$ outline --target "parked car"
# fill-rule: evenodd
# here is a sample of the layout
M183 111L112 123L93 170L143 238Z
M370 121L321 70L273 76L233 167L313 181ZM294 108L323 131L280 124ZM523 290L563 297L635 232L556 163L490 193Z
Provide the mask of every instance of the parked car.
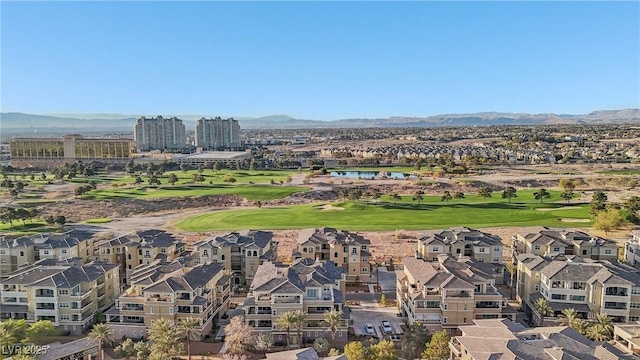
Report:
M383 332L387 334L392 333L393 333L393 330L391 326L390 322L385 320L386 321L382 321L382 324Z
M401 339L400 335L394 334L393 334L389 336L389 340L393 341L394 342L400 342L401 340Z
M367 323L365 327L366 333L374 336L375 332L373 325L369 323Z

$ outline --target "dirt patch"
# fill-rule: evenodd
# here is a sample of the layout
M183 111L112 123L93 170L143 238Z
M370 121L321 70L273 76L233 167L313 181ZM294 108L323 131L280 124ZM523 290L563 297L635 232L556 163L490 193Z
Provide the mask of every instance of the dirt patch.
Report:
M345 209L341 207L337 207L330 204L327 204L317 207L324 211L338 211L345 210Z
M567 218L566 218L562 218L560 221L564 222L573 223L587 223L591 221L588 219Z

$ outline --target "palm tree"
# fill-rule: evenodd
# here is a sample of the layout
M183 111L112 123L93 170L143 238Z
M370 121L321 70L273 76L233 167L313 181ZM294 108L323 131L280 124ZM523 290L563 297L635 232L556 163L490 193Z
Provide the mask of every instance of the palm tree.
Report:
M277 319L276 322L278 326L286 330L287 338L287 347L289 350L290 346L290 331L293 326L295 326L296 319L295 318L295 314L292 312L284 312L286 313L282 313Z
M182 336L181 332L173 322L173 320L162 318L155 321L148 333L148 340L152 341L151 349L151 353L157 355L162 355L172 357L176 357L180 355L184 349L182 341Z
M580 328L581 325L577 324L581 322L581 320L576 310L572 308L565 308L561 313L558 318L559 324L565 326L569 326L575 330L579 330L576 328Z
M543 298L539 298L535 301L534 306L535 310L537 311L540 316L540 321L542 324L542 322L546 316L550 316L553 312L547 300Z
M88 338L98 340L98 349L99 359L102 360L104 357L102 347L103 343L109 340L112 334L108 324L104 323L93 324L92 330L88 333Z
M594 319L592 328L597 326L598 333L602 332L610 339L612 336L613 331L612 318L606 314L602 313L596 314Z
M515 263L511 262L512 263L506 263L505 268L510 275L510 285L511 289L510 294L512 300L514 297L513 293L514 287L514 278L517 273L517 266Z
M588 328L587 331L587 337L595 341L606 341L611 339L610 330L603 325L599 323L595 323L595 324Z
M188 360L191 360L191 350L190 348L191 338L194 333L194 330L200 326L199 320L195 318L189 317L190 318L182 319L179 323L179 329L183 332L186 337L187 345L187 350Z
M324 317L323 324L327 326L326 330L327 330L331 333L332 341L332 346L335 346L335 340L336 334L340 326L343 322L343 310L335 311L337 310L332 310L324 313Z
M294 324L296 328L297 332L297 336L298 342L300 347L303 347L302 336L302 330L305 324L306 320L306 313L302 310L295 310L294 312L293 310L294 316L294 320L295 318Z

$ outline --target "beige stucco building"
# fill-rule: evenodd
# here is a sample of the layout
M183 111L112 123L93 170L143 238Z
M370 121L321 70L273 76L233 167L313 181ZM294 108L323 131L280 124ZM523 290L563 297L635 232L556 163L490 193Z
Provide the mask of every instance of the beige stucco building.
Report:
M26 319L29 323L41 320L49 320L60 329L75 334L79 334L93 325L95 312L107 309L120 293L118 283L118 266L114 264L92 262L82 266L82 259L77 258L60 261L49 259L40 260L34 264L25 266L14 272L7 278L2 280L0 291L0 318Z
M617 261L619 254L619 247L615 242L579 231L568 229L552 229L544 227L525 228L512 237L512 250L514 259L520 254L531 254L545 256L553 256L558 254L567 255L574 255L595 260L608 260Z
M301 230L299 234L296 247L293 251L292 256L293 260L304 258L315 260L327 261L331 261L337 266L346 270L348 281L353 281L357 279L364 280L364 277L369 278L371 268L370 264L371 256L370 250L371 242L357 233L325 227L326 228L314 228Z
M440 231L441 230L425 232L418 240L417 256L428 261L437 261L437 257L442 254L449 255L455 257L469 257L481 262L494 264L503 262L503 252L504 248L501 239L497 236L464 227L453 227L448 230Z

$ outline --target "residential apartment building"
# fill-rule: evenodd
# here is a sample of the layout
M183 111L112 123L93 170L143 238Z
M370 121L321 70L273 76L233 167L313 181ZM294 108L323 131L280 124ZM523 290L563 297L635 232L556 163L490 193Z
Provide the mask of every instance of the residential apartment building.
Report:
M624 259L625 262L637 268L640 268L640 230L631 230L631 238L625 242Z
M640 323L636 322L637 323L625 324L615 324L613 334L613 341L619 346L623 348L628 352L640 355Z
M120 265L121 281L122 284L128 284L129 272L140 265L149 264L158 259L162 259L170 261L179 257L185 252L185 244L176 238L171 234L161 230L150 229L152 230L138 231L114 238L100 243L96 246L98 250L98 259L103 262L108 262Z
M204 264L211 263L221 263L226 271L232 272L235 275L232 281L236 284L242 284L243 280L250 282L254 277L259 265L266 261L275 261L277 257L277 242L273 240L273 233L267 231L248 230L239 232L232 232L222 236L218 236L198 242L194 246L195 251L194 256L199 257L199 262Z
M535 227L522 230L512 237L512 248L514 260L518 254L524 253L545 256L553 256L558 254L571 255L597 260L610 260L614 261L618 259L619 251L618 245L614 242L600 237L590 235L583 232L569 229L552 229L545 227Z
M564 308L574 308L583 319L593 318L595 314L602 313L611 316L614 322L640 321L640 273L634 268L627 265L605 261L596 261L573 256L558 255L553 258L545 258L538 255L528 254L519 254L518 259L517 290L518 298L522 303L524 311L531 315L534 322L542 324L542 320L533 305L538 298L545 298L554 312L554 316L558 316Z
M425 232L418 240L418 244L417 253L419 257L428 261L437 261L438 255L443 254L450 255L456 257L464 256L472 258L480 262L491 263L503 263L503 252L504 248L501 239L497 236L464 227L453 227L448 230L440 231L433 231Z
M185 126L182 120L175 117L165 118L158 116L154 118L148 118L144 117L138 118L134 127L134 136L138 151L165 150L182 150L186 148L186 137Z
M240 138L240 132L241 130L238 121L232 118L224 119L220 117L207 119L203 118L197 120L195 130L195 143L196 147L206 150L236 148L241 145Z
M551 360L570 359L595 360L613 359L620 360L640 359L631 353L626 353L608 342L596 342L589 339L567 326L527 328L506 318L501 320L474 320L474 325L460 326L459 330L461 334L452 338L449 343L451 360L524 359Z
M280 263L266 262L259 266L250 288L250 293L244 303L245 309L245 321L254 328L256 333L263 332L271 332L277 345L287 345L286 330L281 328L277 324L278 317L284 313L296 310L301 310L307 314L306 320L302 329L302 339L298 339L295 330L290 333L289 344L293 347L299 347L303 344L309 344L319 337L331 338L331 334L327 331L323 321L325 312L333 310L343 310L346 275L346 271L329 261L312 260L305 258L294 261L291 266L284 266ZM336 334L336 340L342 342L347 340L349 314L345 312L345 321Z
M112 304L114 300L120 293L118 283L118 266L113 264L94 262L82 265L82 259L68 259L61 262L51 259L46 259L23 267L14 272L7 278L2 280L0 291L1 304L0 309L0 318L5 319L26 319L28 323L40 320L49 320L60 329L75 334L80 334L93 324L96 311L104 310Z
M115 339L125 336L131 338L143 338L156 319L165 318L177 322L183 319L191 317L199 320L199 326L195 332L198 337L202 338L211 331L214 321L227 311L229 304L230 277L226 275L223 266L215 263L194 265L190 258L180 258L170 262L163 259L156 260L149 264L143 264L129 272L131 287L115 300L115 305L104 314Z
M495 287L496 279L502 276L495 269L502 266L484 263L468 258L461 258L455 259L446 254L442 254L437 257L438 262L426 261L422 259L406 257L402 261L404 269L397 271L396 299L398 307L403 316L407 317L408 322L412 324L416 321L426 325L438 325L445 329L452 331L460 325L470 324L476 319L487 319L509 317L515 318L516 311L506 306L507 301Z
M60 260L72 258L81 258L86 261L92 260L94 253L94 241L93 234L85 231L74 230L59 234L39 234L9 239L5 238L0 241L0 278L6 277L21 266L33 263L42 259L53 259Z
M73 163L77 161L89 162L118 163L124 164L128 161L135 150L133 139L86 138L78 134L70 134L60 138L13 138L10 143L11 165L15 167L24 168L50 169L68 163Z
M346 270L349 281L353 281L357 278L363 281L363 276L370 277L370 262L371 255L370 251L371 241L355 233L343 230L337 230L333 228L325 227L323 228L313 228L300 231L297 242L297 247L293 250L292 257L294 260L304 258L308 258L314 260L331 261L337 266Z

